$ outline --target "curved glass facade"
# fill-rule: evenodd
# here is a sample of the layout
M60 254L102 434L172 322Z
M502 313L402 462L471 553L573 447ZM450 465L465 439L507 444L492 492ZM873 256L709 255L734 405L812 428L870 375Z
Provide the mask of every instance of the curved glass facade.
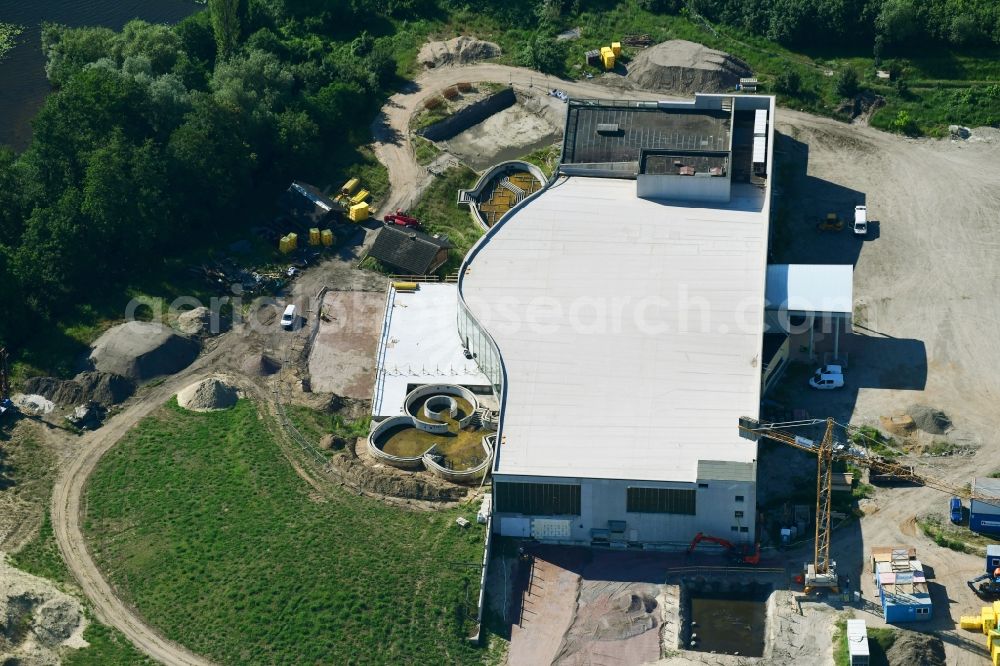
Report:
M465 348L473 354L473 358L481 370L489 380L498 399L502 397L503 373L499 353L491 338L487 335L478 322L469 312L463 300L460 296L458 312L458 331Z

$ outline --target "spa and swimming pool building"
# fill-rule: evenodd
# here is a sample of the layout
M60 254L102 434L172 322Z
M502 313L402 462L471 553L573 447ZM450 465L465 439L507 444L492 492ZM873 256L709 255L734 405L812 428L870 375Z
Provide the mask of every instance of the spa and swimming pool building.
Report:
M774 97L699 94L690 102L615 102L576 100L569 102L561 163L552 179L505 214L466 256L459 277L458 329L461 340L493 387L499 402L499 427L492 466L494 529L506 536L532 536L546 541L650 547L688 541L699 531L739 541L755 539L757 446L738 435L739 416L757 417L763 385L778 358L764 358L765 298L774 137Z

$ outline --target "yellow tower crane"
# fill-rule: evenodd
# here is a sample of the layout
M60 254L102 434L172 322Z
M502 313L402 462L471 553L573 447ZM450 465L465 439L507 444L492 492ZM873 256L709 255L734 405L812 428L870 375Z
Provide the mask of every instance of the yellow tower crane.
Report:
M764 437L817 455L817 493L815 547L813 564L808 564L805 573L805 588L806 594L817 588L829 588L836 592L839 585L834 563L830 559L832 484L832 469L834 460L842 460L870 470L967 499L976 499L1000 505L1000 498L973 494L967 487L959 487L924 474L918 474L912 466L902 465L871 455L865 448L851 446L850 442L836 442L834 436L835 428L839 427L848 434L861 432L856 426L842 426L831 418L825 419L825 431L820 442L785 432L790 429L824 424L824 420L816 419L782 423L761 424L755 419L743 416L739 420L739 432L741 437L754 441Z

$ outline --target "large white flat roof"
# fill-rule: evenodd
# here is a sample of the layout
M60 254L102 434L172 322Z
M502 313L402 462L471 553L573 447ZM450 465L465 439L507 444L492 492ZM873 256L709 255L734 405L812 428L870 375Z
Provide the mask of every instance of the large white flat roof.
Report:
M488 386L489 382L473 360L466 359L457 329L457 284L429 283L420 285L415 293L398 292L390 286L388 293L377 357L377 370L372 409L372 417L387 417L404 413L403 402L410 385L441 383L471 386Z
M764 192L748 185L733 185L733 202L720 209L707 204L675 205L637 198L635 180L565 177L512 213L486 240L467 266L462 292L468 306L497 342L507 374L501 443L495 470L497 474L695 482L699 460L753 462L757 445L738 437L738 416L758 415L768 214Z

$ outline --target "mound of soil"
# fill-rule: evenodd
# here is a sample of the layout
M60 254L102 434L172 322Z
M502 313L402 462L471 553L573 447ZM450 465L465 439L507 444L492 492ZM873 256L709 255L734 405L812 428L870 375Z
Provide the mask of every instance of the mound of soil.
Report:
M213 331L211 326L212 318L211 310L206 307L202 306L184 312L178 315L177 320L177 326L182 333L192 336L206 336L216 334L220 331Z
M242 366L243 371L250 376L268 376L277 373L281 368L281 364L276 360L264 354L254 354L247 357Z
M25 383L26 392L38 394L60 405L75 405L92 402L105 406L117 405L127 399L135 392L135 383L128 378L113 374L89 371L80 374L71 380L62 380L51 377L37 377L28 379Z
M932 434L944 434L952 428L952 423L949 417L942 411L923 405L914 404L907 409L906 413L912 420L915 427L925 432Z
M210 411L231 408L236 404L239 396L238 390L216 377L210 377L187 387L178 393L177 398L179 406L192 411Z
M734 89L740 78L751 76L751 70L745 62L729 54L686 40L670 40L644 50L629 64L627 78L630 82L643 89L691 93L700 92L722 92Z
M429 42L422 47L418 55L418 61L426 67L431 68L448 64L464 64L500 56L502 51L497 44L465 36L461 36L447 41L441 41Z
M166 325L153 322L128 322L108 330L94 344L89 359L94 368L100 372L119 375L140 383L159 376L173 374L188 366L198 355L201 346L197 341L179 334Z
M946 662L943 644L940 638L935 636L903 630L899 630L896 638L891 647L886 652L886 657L890 666L945 666Z
M49 581L26 573L9 565L4 556L0 553L0 662L15 664L57 664L60 651L65 647L80 648L87 646L82 637L86 624L79 601L55 588Z

